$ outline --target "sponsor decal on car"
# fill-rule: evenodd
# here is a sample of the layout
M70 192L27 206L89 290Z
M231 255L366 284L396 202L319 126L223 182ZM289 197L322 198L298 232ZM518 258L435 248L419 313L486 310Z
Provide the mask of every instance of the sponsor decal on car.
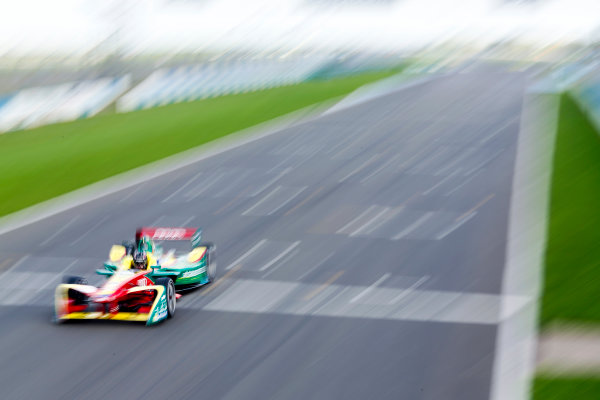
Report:
M167 315L167 309L166 296L167 295L163 294L157 306L155 314L153 318L153 322L156 322L166 317Z
M204 267L202 267L195 270L188 271L183 273L182 278L188 278L196 276L201 274L205 272L206 268Z

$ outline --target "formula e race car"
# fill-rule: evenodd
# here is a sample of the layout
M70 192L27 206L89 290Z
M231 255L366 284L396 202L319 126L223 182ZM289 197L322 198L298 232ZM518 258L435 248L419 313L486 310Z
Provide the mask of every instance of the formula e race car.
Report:
M81 277L65 277L64 282L57 287L55 293L55 318L57 322L76 319L108 319L146 322L146 325L152 325L175 315L176 301L181 295L175 292L192 289L213 282L216 273L215 246L211 243L201 243L201 231L194 228L139 228L134 242L124 242L120 245L113 245L109 253L109 259L104 264L104 268L96 270L98 274L107 276L107 281L99 287L90 285ZM181 254L175 248L165 252L159 243L163 241L183 241L191 238L192 249Z

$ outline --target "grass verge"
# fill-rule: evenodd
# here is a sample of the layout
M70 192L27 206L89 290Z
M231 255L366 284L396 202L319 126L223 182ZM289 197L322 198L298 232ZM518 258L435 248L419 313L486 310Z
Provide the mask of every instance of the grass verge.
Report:
M317 80L289 86L248 93L232 95L122 114L101 115L92 118L0 135L0 216L19 210L114 175L177 153L226 135L319 102L346 94L363 85L389 76L400 71L396 69L368 73L331 80Z
M568 94L563 94L561 100L552 176L549 230L546 254L545 282L541 313L542 327L553 321L583 322L592 321L600 321L600 308L595 305L600 289L600 137L588 119Z
M579 378L551 378L539 377L534 380L532 400L565 400L570 399L585 400L600 399L600 379L583 377Z

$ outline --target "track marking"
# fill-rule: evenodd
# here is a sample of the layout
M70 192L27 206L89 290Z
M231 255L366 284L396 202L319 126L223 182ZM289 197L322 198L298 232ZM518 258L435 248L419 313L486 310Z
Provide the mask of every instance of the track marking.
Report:
M186 227L191 221L195 219L195 216L191 216L191 217L185 220L181 225L182 227Z
M336 231L337 234L341 233L357 221L359 220L366 215L373 209L377 207L378 206L372 205L374 206L371 206L366 210L358 216L356 217L348 223L341 228Z
M386 273L370 286L365 289L356 296L350 300L350 303L354 303L356 302L365 296L380 284L391 276L391 274L387 273Z
M12 258L8 258L6 259L0 263L0 270L2 270L6 265L10 264L13 260Z
M256 196L257 195L268 188L270 186L278 180L284 175L288 173L288 172L292 170L293 169L289 167L287 168L286 168L280 173L272 179L269 181L259 189L255 190L252 194L252 196Z
M228 266L226 269L227 270L231 269L234 266L241 263L241 261L253 253L260 247L266 243L267 241L265 238L257 243L245 253Z
M199 172L199 173L195 175L191 179L178 189L160 202L165 203L175 196L184 189L195 181L199 176L203 174L203 172Z
M300 188L300 190L294 194L292 196L277 207L276 208L271 210L267 215L271 215L276 212L287 204L295 198L307 188L305 185L304 187Z
M302 279L308 275L316 269L321 266L331 258L335 253L336 252L332 252L320 262L314 265L297 278L297 280L301 280Z
M427 212L406 228L402 231L393 237L392 236L392 240L398 240L408 235L413 231L415 230L434 215L434 212Z
M441 240L464 224L472 218L478 213L474 211L466 216L465 218L460 219L448 228L437 235L435 239L437 240Z
M376 175L384 169L388 167L391 163L395 162L396 160L400 158L400 154L392 157L382 165L379 167L374 171L369 174L360 181L361 183L365 183L367 181L372 177Z
M284 216L287 216L305 204L325 188L322 186L317 189L317 190L313 192L302 201L284 214Z
M134 190L130 190L128 194L119 200L119 204L120 203L124 202L130 198L142 188L145 186L141 184L135 189Z
M340 270L326 281L326 282L320 285L312 291L310 292L305 296L304 296L303 300L308 301L321 292L335 281L344 274L345 270Z
M226 175L226 173L225 172L221 172L211 177L213 178L208 182L210 183L202 182L201 188L197 191L190 197L187 198L187 202L195 199L207 190L218 182L222 177Z
M252 206L248 209L242 213L242 215L246 215L252 210L261 204L270 197L276 192L283 187L279 186L278 186L274 189L268 194Z
M342 289L334 296L309 314L314 315L322 311L325 307L333 302L344 294L352 288L350 287L345 287Z
M394 214L394 213L392 209L388 207L384 207L383 209L372 218L367 221L361 226L357 229L350 233L349 236L355 236L377 221L382 215L386 214L390 211L392 211L392 218ZM370 230L371 231L366 232L367 234L371 232L379 226L388 220L390 219L388 218L384 218L380 223Z
M268 263L260 268L259 271L263 271L267 269L284 257L296 247L300 244L300 241L296 241L276 257L273 259Z
M79 237L70 243L70 246L73 246L90 233L94 231L106 221L109 217L110 216L105 216L91 228L84 233L79 236Z
M247 187L233 199L218 210L213 214L215 215L219 215L224 211L230 207L236 202L250 191L250 187Z
M278 265L271 269L261 277L263 279L270 275L274 272L278 270L281 266L285 265L285 262L282 262L278 264ZM285 261L294 257L298 254L299 254L299 250L295 250L290 254L282 260Z
M381 155L378 153L369 158L369 159L362 164L351 172L339 180L339 184L343 182L353 175L354 175L370 164L377 158Z
M417 281L404 291L397 296L390 300L388 304L392 305L411 294L431 277L428 275L426 275L417 280Z
M51 235L47 239L40 243L40 246L43 246L47 244L53 239L63 232L65 230L74 222L79 218L79 214L71 219L65 224Z
M15 269L27 259L31 256L28 254L19 259L16 263L12 265L9 269L5 271L2 275L13 271Z
M495 196L495 193L493 193L489 195L484 199L478 203L473 207L455 219L456 223L457 222L467 217L485 204Z
M450 179L452 178L457 174L460 169L447 176L441 180L429 189L423 192L423 195L427 195L434 190Z

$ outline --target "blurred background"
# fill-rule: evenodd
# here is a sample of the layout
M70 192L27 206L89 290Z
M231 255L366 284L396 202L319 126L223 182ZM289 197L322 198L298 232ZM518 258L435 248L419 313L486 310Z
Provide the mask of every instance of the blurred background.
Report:
M0 20L0 130L4 131L88 116L116 106L117 111L127 111L162 104L301 82L319 74L345 74L395 65L407 59L418 60L418 68L436 68L463 63L470 59L504 60L521 63L566 62L594 56L600 34L597 18L599 7L595 0L470 0L458 2L439 0L341 0L235 1L186 0L116 1L65 0L54 2L27 0L4 7Z

